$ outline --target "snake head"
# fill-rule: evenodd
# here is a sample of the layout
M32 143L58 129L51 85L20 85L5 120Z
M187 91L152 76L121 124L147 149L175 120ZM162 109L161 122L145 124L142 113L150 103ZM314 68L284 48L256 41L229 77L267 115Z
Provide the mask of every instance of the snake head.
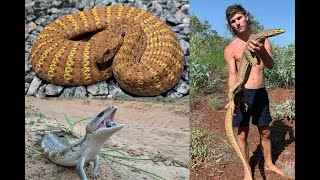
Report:
M105 50L102 60L104 62L106 62L114 58L114 57L119 50L122 45L124 41L124 33L119 33L121 34L116 34L110 39L109 46L111 47L107 47Z
M95 62L98 63L107 63L113 59L119 50L122 45L124 41L124 33L115 33L108 29L105 29L97 33L90 39L90 44L91 42L94 46L95 56Z

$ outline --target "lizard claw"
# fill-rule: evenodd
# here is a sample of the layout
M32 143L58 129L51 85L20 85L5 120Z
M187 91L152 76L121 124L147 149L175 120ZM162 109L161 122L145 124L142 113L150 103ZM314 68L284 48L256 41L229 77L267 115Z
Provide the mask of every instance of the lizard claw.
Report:
M234 104L230 104L229 106L230 108L230 112L232 116L235 116L236 115L235 110L235 105Z
M99 175L100 174L92 174L91 178L92 177L95 179L97 179Z
M255 63L249 62L252 67L256 66L258 63Z
M248 106L247 103L244 103L245 108L245 112L249 111L248 110Z

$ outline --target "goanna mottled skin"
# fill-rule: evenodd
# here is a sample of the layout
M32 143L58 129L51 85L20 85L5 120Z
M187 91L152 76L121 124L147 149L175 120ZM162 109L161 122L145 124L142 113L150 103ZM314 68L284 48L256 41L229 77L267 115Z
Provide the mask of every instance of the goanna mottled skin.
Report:
M229 88L228 93L229 106L225 118L225 128L227 136L232 146L241 160L244 167L246 171L250 174L250 168L248 163L242 154L236 140L233 131L232 121L233 123L235 105L240 103L245 105L245 88L244 86L248 80L251 70L252 66L260 65L260 60L259 56L255 55L256 54L250 52L247 44L243 52L242 58L240 62L240 66L237 75L235 83ZM266 38L278 35L284 33L285 29L281 28L279 29L272 29L264 30L252 36L252 39L257 41L263 43Z
M122 88L130 93L141 96L156 96L168 91L178 82L182 74L185 62L185 58L178 40L173 31L163 22L158 18L150 13L133 7L125 6L107 6L83 11L63 16L49 24L43 29L35 41L31 50L30 57L32 66L38 76L48 82L59 85L68 86L88 85L100 82L108 79L114 76L117 81Z
M116 132L120 130L124 125L120 124L120 125L113 123L113 118L117 108L116 106L110 106L100 113L94 118L91 121L86 127L86 132L85 136L74 143L70 144L58 137L57 133L53 132L50 132L45 135L41 143L41 147L44 153L44 155L48 157L48 159L56 164L63 166L70 167L76 166L78 175L82 180L86 180L87 178L86 174L83 168L85 163L89 163L94 160L94 167L92 175L95 179L98 175L99 167L99 156L97 155L100 150L105 142Z

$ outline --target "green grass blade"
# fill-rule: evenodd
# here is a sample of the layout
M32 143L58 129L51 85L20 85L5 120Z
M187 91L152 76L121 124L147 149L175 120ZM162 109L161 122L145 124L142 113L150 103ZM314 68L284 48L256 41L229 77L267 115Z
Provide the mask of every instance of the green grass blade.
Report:
M100 157L102 157L106 163L108 167L111 167L109 168L122 178L124 176L122 174L112 167L112 165L103 157L98 153Z
M127 160L160 160L160 158L141 158L129 157L119 156L113 155L102 153L103 154L106 156L113 157L113 158L117 158ZM99 151L102 152L104 151Z
M121 150L122 150L128 146L124 146L120 148L114 148L106 144L102 147L108 148L111 150L103 151L100 152L108 152L113 151L118 153L124 156L125 154L120 151Z
M166 180L166 179L160 176L150 172L142 169L140 168L138 168L134 166L120 162L109 158L105 156L103 158L119 164L129 167L141 172L145 173L145 174L153 176L161 179L165 179Z
M67 131L72 128L77 124L80 122L84 121L88 119L91 119L93 117L89 117L78 120L80 121L72 122L72 124L69 124L68 120L69 122L69 118L65 115L67 121L69 125L69 127L65 130Z

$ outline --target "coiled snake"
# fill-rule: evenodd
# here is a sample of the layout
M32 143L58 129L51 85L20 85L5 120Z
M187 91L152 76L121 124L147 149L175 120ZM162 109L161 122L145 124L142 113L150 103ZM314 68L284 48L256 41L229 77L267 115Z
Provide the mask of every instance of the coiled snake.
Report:
M114 76L118 84L126 91L135 95L142 96L155 96L166 92L176 85L182 74L185 62L185 58L177 38L172 30L163 22L160 19L148 12L140 9L128 6L107 6L103 7L81 11L60 17L46 26L41 32L33 44L30 54L31 64L37 75L45 81L58 85L69 86L88 85L100 82L108 79Z

